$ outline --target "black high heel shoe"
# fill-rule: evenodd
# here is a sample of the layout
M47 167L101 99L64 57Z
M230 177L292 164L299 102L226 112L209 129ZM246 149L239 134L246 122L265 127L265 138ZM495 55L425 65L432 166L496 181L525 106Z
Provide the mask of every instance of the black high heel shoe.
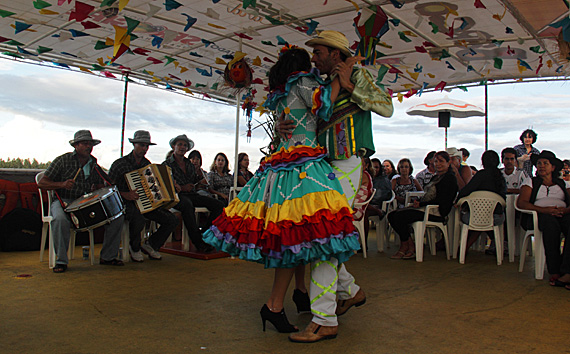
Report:
M278 332L282 333L286 333L299 332L298 328L290 324L283 309L277 313L271 311L265 303L260 311L260 313L262 320L263 327L263 331L265 331L266 326L266 320L273 324Z
M308 293L305 293L298 289L295 289L293 295L293 300L296 305L298 314L300 312L302 312L311 311L310 302L309 296Z

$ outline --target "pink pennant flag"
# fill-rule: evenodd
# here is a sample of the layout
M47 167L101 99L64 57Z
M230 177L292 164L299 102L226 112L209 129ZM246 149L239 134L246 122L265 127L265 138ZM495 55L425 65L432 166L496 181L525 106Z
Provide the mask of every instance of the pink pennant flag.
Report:
M485 5L480 1L482 0L475 0L474 6L476 7L474 8L479 8L486 9Z
M107 71L103 71L103 73L106 77L111 78L116 78L116 76L115 76L111 73Z
M66 0L58 0L58 6L60 6L64 4ZM71 3L71 0L67 0L68 3Z

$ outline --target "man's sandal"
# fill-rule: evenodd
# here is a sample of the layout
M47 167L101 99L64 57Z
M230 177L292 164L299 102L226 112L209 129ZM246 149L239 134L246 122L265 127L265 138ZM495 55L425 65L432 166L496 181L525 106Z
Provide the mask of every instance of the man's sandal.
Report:
M65 264L56 264L52 270L55 273L62 273L66 271L67 269L67 265Z

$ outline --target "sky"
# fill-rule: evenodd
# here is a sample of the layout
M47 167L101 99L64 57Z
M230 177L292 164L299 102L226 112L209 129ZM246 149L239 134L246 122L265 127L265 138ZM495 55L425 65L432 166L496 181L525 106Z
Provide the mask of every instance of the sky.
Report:
M90 129L94 138L103 140L92 152L102 167L107 168L120 156L124 82L83 73L0 59L0 158L34 158L40 162L52 161L55 157L73 150L69 143L77 129ZM224 152L229 158L233 171L236 121L236 107L202 100L160 89L130 83L128 88L124 154L130 153L132 146L128 141L138 129L149 130L156 146L150 147L147 157L152 163L161 163L170 149L169 139L184 133L195 142L195 148L203 154L203 169L209 170L217 152ZM569 125L570 81L551 81L538 83L517 83L505 85L492 85L488 86L489 148L499 152L505 147L520 144L519 137L523 130L531 128L537 132L538 138L535 147L554 151L559 158L570 158ZM394 114L390 119L373 114L374 142L377 150L373 157L392 160L396 164L400 158L410 158L417 173L423 168L423 157L431 150L444 150L444 128L437 128L437 119L407 115L406 111L410 106L444 97L466 101L484 108L484 87L469 87L468 91L431 92L405 99L401 103L394 99ZM481 168L480 157L485 147L484 116L462 119L452 118L448 134L448 147L467 148L471 154L468 164ZM270 144L264 129L255 129L249 142L246 137L246 120L240 108L239 135L239 152L246 152L250 158L250 170L254 171L263 155L259 149ZM254 121L265 121L266 117L254 114Z

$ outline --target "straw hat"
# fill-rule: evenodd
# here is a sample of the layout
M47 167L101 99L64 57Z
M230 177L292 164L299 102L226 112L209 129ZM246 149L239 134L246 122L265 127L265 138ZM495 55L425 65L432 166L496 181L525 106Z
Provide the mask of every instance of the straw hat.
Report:
M144 130L139 130L134 133L134 137L133 138L129 138L129 141L134 144L135 143L145 143L151 145L155 145L157 144L151 142L151 137L149 132Z
M337 31L326 30L321 32L320 32L318 36L306 42L305 45L312 47L316 45L322 45L338 49L344 54L348 57L351 57L352 55L349 48L349 42L345 35Z
M563 162L559 159L556 156L553 152L547 150L543 150L538 154L532 154L531 156L531 160L532 164L536 166L537 163L539 159L545 159L549 160L550 163L555 166L555 171L560 171L563 167Z
M446 151L450 156L451 157L456 156L460 158L464 157L463 156L462 152L456 148L454 147L449 147L451 148L447 148Z
M169 143L172 149L174 149L174 147L177 141L181 140L186 142L188 146L188 150L191 150L194 146L194 142L190 139L184 134L171 139Z
M84 141L88 141L92 142L93 146L98 145L102 141L97 139L93 139L91 132L88 130L78 130L74 135L74 139L69 141L70 145L74 146L76 143Z

